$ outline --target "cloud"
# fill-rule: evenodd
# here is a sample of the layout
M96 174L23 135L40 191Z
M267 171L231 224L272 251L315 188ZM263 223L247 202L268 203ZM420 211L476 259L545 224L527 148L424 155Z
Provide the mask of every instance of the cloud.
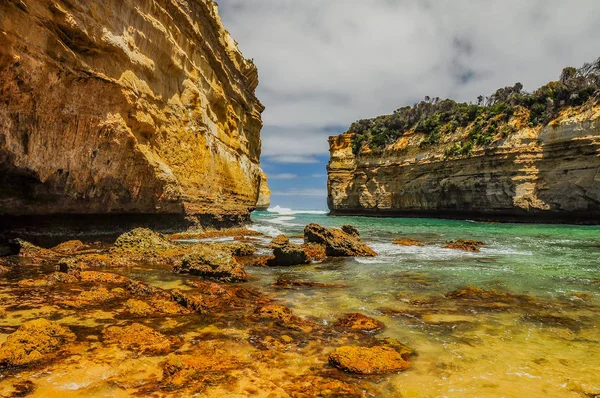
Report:
M322 178L327 177L327 174L312 174L312 177L315 178Z
M310 164L319 163L319 160L316 158L311 156L291 155L281 155L279 156L267 156L266 159L271 162L276 163L287 163L306 164Z
M298 177L298 175L293 173L281 173L279 174L272 174L267 177L271 180L285 180L294 179Z
M478 95L489 95L498 88L520 81L530 91L557 77L564 66L578 66L599 56L597 42L600 32L600 0L498 0L492 1L470 0L457 1L409 0L301 0L219 0L224 25L238 42L245 56L253 58L258 67L260 82L257 94L266 107L264 114L263 155L274 162L306 163L328 152L327 136L335 134L327 126L347 126L355 120L389 113L402 106L410 105L426 96L448 97L463 101L475 101Z
M270 194L273 196L298 196L321 197L326 197L327 193L327 189L313 188L305 188L301 189L291 189L283 191L275 191Z

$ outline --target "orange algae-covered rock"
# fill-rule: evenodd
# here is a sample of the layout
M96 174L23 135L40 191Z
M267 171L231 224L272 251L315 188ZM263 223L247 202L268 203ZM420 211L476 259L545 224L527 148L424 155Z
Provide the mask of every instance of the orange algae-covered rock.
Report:
M164 378L163 382L174 387L181 387L191 382L199 383L205 382L216 381L223 378L226 372L237 368L241 365L236 358L232 357L224 350L218 350L215 352L205 353L198 353L194 355L180 355L170 354L167 359L164 365L163 372Z
M105 342L109 344L117 344L120 348L128 350L137 351L146 354L154 354L158 355L168 353L171 347L171 342L167 337L151 328L138 323L133 324L125 327L112 326L107 328L102 332Z
M52 248L51 250L61 254L71 254L85 250L90 247L79 240L69 240L58 245Z
M357 236L348 234L340 230L333 228L326 228L315 223L311 223L304 228L304 239L306 243L313 243L324 244L326 248L326 252L327 256L332 256L336 257L345 256L352 256L373 257L377 254L370 248Z
M366 375L371 374L381 374L404 370L408 368L410 364L394 349L386 346L364 347L356 346L344 346L336 349L329 355L329 363L334 366L347 372Z
M7 366L24 366L43 359L47 355L60 350L67 344L75 340L75 336L69 329L54 322L43 319L37 319L23 323L18 330L10 335L0 348L0 365Z
M254 317L261 319L268 319L283 323L284 324L290 323L294 318L292 311L288 308L284 306L278 305L268 305L257 308L254 313Z
M174 273L189 274L214 279L225 282L238 282L245 281L249 278L242 265L237 262L230 251L210 245L203 246L199 245L190 253L178 259L176 264L173 268Z
M421 242L415 239L411 238L397 238L399 239L394 239L392 243L394 244L406 246L423 246L425 245Z
M472 240L457 240L449 242L446 246L442 248L446 248L466 251L475 252L479 252L481 247L486 244L483 242Z
M337 321L336 326L347 328L354 330L362 331L367 332L376 332L384 329L385 326L382 322L375 319L359 313L351 313L344 316Z

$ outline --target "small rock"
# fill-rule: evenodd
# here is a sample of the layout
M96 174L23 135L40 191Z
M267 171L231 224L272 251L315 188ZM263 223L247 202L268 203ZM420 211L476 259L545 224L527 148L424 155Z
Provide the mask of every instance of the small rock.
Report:
M67 344L75 340L75 336L69 329L54 322L43 319L37 319L23 323L18 330L10 335L0 348L0 365L7 366L24 366L43 359L48 354L53 353L61 349Z
M89 249L89 246L85 244L79 240L72 240L61 243L49 250L51 250L61 254L74 254L74 253Z
M334 366L342 370L347 372L366 375L373 374L380 374L406 370L410 364L402 358L401 354L392 348L385 346L366 347L352 346L344 346L336 349L329 355L329 363Z
M354 256L371 257L376 256L376 253L366 245L357 237L346 233L340 230L332 228L326 228L314 223L306 226L304 230L304 237L305 243L316 243L325 245L327 256L341 257L342 256Z
M133 324L125 327L112 326L103 330L104 341L109 344L116 344L122 349L137 351L146 354L153 354L157 355L169 353L171 347L171 343L169 339L162 334L153 329L138 323Z
M375 319L359 313L350 313L341 318L337 321L336 326L342 327L365 332L375 332L383 330L385 326L383 323Z
M393 240L393 244L401 245L406 246L423 246L425 245L421 242L415 239L409 238L399 238Z
M238 282L247 281L248 277L243 267L237 262L229 251L217 248L208 245L195 247L194 251L178 259L176 264L173 268L173 272L183 274L189 274L214 279L225 282Z
M117 238L114 245L118 250L138 254L152 254L169 250L176 247L163 235L146 228L137 228L133 230L123 234Z
M278 305L268 305L257 308L254 313L254 316L259 319L268 319L285 324L290 323L294 318L292 311L288 308L284 306Z
M267 265L272 266L291 266L311 263L309 257L302 247L299 245L291 243L285 235L280 235L274 238L269 247L273 249L274 258L267 261Z
M351 225L343 225L341 228L344 233L357 237L360 237L360 234L357 228Z
M457 240L448 242L446 246L442 247L444 248L460 250L474 252L479 252L481 247L486 244L483 242L472 240Z

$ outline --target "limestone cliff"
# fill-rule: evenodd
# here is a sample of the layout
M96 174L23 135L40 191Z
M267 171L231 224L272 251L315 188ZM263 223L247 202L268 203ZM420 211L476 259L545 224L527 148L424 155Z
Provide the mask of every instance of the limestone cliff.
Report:
M259 196L256 205L256 210L267 210L270 205L270 198L271 192L268 186L268 181L267 177L265 173L261 171L261 179L260 183Z
M256 203L261 177L259 166L261 117L263 107L254 94L258 81L257 69L251 61L245 59L221 23L215 2L208 0L4 0L0 5L0 216L86 214L156 214L222 221L246 219Z
M423 145L425 135L414 131L406 132L397 140L386 146L383 152L364 147L357 155L353 151L354 134L346 133L329 139L331 158L328 168L328 204L333 214L399 215L406 216L465 217L469 218L600 223L600 106L590 103L580 107L563 109L557 118L541 126L529 127L521 123L522 118L517 114L508 122L515 130L504 138L500 133L489 146L474 149L467 154L449 154L449 150L468 133L462 128L433 145Z

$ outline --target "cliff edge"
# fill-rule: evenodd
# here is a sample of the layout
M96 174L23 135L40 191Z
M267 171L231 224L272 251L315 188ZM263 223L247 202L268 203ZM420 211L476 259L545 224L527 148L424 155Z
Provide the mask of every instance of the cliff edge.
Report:
M600 223L600 104L598 98L598 74L571 68L561 76L561 82L552 82L533 93L524 93L520 84L502 89L478 104L458 104L450 100L429 99L412 107L402 108L392 115L356 122L347 133L329 139L331 157L328 167L328 204L332 214L355 214L379 216L411 216L488 219L514 221ZM598 60L595 71L600 70Z
M240 53L235 42L221 24L216 5L212 0L157 0L153 2L126 0L8 0L0 3L0 172L0 214L4 219L21 216L110 215L172 216L194 222L234 223L246 220L256 203L261 177L259 166L262 105L254 94L258 81L257 67Z

